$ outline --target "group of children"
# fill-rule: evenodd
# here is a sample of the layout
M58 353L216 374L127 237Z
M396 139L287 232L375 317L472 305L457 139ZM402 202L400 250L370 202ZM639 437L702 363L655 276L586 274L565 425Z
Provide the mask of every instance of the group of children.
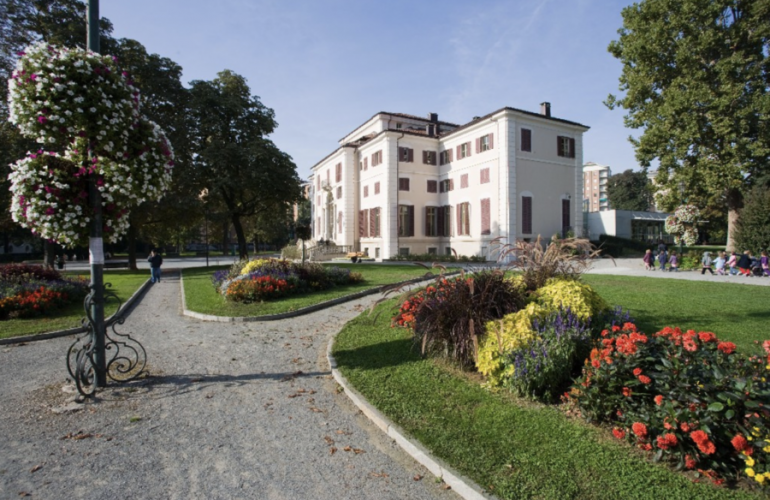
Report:
M716 270L717 275L735 275L740 274L746 276L770 276L770 262L767 251L762 251L760 259L754 256L747 250L739 256L735 251L728 258L725 251L717 252L717 259L712 259L710 251L704 251L701 261L701 275L707 271L714 275ZM656 257L648 248L643 258L646 270L656 270L656 260L661 271L675 272L679 270L679 261L676 251L671 251L669 256L666 246L660 245Z

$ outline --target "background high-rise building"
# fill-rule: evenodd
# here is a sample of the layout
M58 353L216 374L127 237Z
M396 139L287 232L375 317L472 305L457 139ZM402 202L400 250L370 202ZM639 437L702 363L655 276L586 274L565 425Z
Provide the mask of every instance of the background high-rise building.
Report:
M592 212L605 211L610 209L607 193L608 180L611 175L611 170L609 166L599 164L592 162L586 162L583 167L583 203L585 212Z

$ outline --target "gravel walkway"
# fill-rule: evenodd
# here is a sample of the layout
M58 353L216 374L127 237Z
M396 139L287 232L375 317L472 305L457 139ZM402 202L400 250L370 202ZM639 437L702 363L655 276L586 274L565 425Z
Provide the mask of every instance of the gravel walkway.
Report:
M166 273L163 281L150 289L119 331L139 339L147 349L149 377L123 386L112 385L94 402L72 404L74 387L68 385L64 357L72 337L0 347L0 498L18 498L27 494L33 498L134 499L143 498L170 499L457 499L362 415L332 381L325 355L328 338L367 306L376 296L293 319L270 323L203 323L180 315L179 276Z

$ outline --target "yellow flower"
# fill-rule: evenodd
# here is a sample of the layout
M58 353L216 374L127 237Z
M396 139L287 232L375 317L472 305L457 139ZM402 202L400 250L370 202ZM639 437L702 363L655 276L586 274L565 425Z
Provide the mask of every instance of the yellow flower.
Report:
M761 435L760 430L758 427L753 427L752 434L754 436L758 437Z
M761 484L765 481L765 476L762 474L755 476L755 481Z
M769 363L766 367L767 370L770 370L770 365Z
M749 477L755 477L755 472L752 468L748 468L746 469L745 470L745 474Z
M755 465L755 462L753 458L747 456L745 460L747 466L752 467Z
M766 453L770 453L770 445L768 445L764 447L763 450Z

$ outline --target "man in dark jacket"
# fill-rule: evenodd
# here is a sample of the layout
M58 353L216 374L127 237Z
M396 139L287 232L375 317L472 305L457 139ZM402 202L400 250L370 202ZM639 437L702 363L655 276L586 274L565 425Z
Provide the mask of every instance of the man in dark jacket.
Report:
M739 258L737 264L738 269L739 267L739 272L743 275L751 277L751 257L750 253L747 249Z
M163 260L159 253L154 250L152 250L147 260L150 264L151 276L151 282L153 283L160 282L161 272L161 267Z

